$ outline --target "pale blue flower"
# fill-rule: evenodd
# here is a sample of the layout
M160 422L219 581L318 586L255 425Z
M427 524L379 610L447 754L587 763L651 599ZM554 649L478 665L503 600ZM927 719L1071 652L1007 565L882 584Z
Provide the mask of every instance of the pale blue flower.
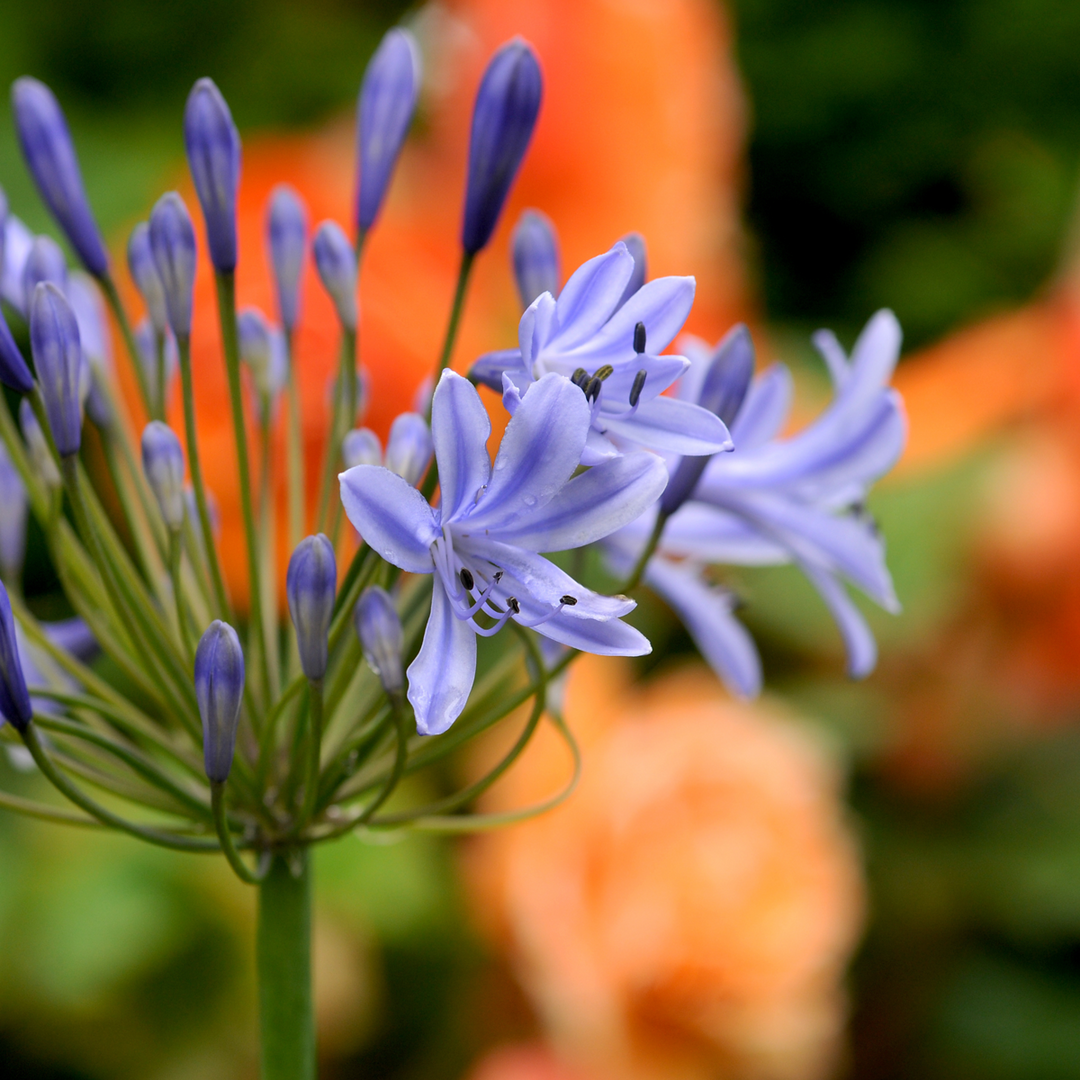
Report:
M449 369L442 374L433 399L432 433L442 495L442 507L434 510L417 490L388 469L362 464L340 475L342 500L351 523L382 557L408 572L435 574L430 616L420 652L408 670L409 696L421 734L445 732L465 707L475 675L476 635L491 636L510 618L564 644L590 652L612 655L639 655L650 651L646 638L619 620L635 606L626 597L605 597L588 590L540 554L580 547L600 539L639 516L657 498L665 482L663 463L654 455L637 451L575 476L589 429L590 409L578 387L554 373L540 379L521 402L504 435L493 467L486 449L491 423L475 388Z
M700 571L708 564L762 565L792 563L798 565L830 609L845 642L850 677L863 678L875 667L877 651L873 635L844 587L853 584L890 613L900 610L885 561L884 541L861 505L871 484L897 461L906 441L906 422L901 398L887 385L900 351L901 331L893 313L882 310L869 321L848 361L831 333L815 335L815 343L826 357L836 387L833 401L816 420L791 438L778 437L790 413L791 377L784 365L775 364L755 379L732 421L733 453L712 458L691 496L668 520L657 552L646 568L645 581L667 600L683 621L707 660L733 691L745 697L758 693L761 683L760 662L751 638L733 615L734 599L727 591L708 585ZM625 572L641 550L655 519L647 515L606 542L613 566ZM710 349L687 343L687 352L701 355L678 391L697 398L707 369Z
M528 307L519 324L519 348L481 356L469 377L503 393L504 404L512 414L532 383L552 372L574 379L589 402L591 424L582 464L592 465L617 456L624 442L682 454L706 455L731 449L727 428L717 416L689 401L661 395L690 365L683 356L660 355L680 330L690 310L696 286L693 277L663 277L645 284L623 303L623 296L635 273L635 259L621 240L609 251L584 263L568 280L556 298L544 292Z

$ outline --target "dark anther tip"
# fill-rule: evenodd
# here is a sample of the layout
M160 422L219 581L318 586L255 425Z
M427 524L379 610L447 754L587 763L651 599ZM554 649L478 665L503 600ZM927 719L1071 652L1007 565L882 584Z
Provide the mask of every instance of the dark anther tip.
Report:
M645 352L646 346L646 329L643 322L638 322L635 326L634 331L633 346L635 353L641 354Z
M613 365L607 364L599 368L594 374L594 378L604 381L613 374L614 370Z
M593 377L587 382L583 388L586 397L590 402L594 401L599 397L603 384L599 378Z
M568 594L562 596L560 599L560 603L567 606L574 606L577 602L576 598Z
M495 584L498 584L503 576L504 572L502 570L498 570L494 575L493 579Z
M513 597L509 597L507 603L511 611L515 614L519 614L521 609L517 598Z
M633 382L629 398L629 402L632 408L636 406L644 387L647 376L647 371L643 369L638 371Z
M581 388L587 380L588 374L585 368L579 366L573 373L570 381Z
M463 567L459 572L461 581L462 584L467 591L471 591L474 587L475 584L473 574L468 569Z

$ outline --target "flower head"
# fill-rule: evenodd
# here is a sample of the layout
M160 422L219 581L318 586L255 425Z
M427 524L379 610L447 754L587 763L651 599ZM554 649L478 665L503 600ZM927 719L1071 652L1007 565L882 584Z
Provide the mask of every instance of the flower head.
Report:
M635 606L626 597L605 597L588 590L539 553L582 547L629 523L658 497L666 478L657 457L641 452L614 459L575 477L589 427L589 407L577 386L550 373L524 398L506 430L493 467L485 447L491 425L476 390L461 376L446 370L435 391L432 412L432 433L442 495L441 507L434 510L410 484L387 469L362 464L340 475L342 500L351 523L383 558L410 572L435 574L431 612L420 653L408 670L409 695L421 734L444 732L464 709L475 675L476 635L491 636L509 619L571 647L609 655L637 655L649 651L648 641L619 619Z

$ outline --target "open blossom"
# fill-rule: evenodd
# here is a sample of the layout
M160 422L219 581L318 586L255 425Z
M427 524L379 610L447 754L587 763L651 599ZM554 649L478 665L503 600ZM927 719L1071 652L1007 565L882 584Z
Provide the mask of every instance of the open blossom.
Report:
M580 547L600 539L638 517L658 496L666 482L662 460L646 452L631 453L573 477L581 459L590 422L590 408L578 388L557 374L541 378L521 402L504 435L493 467L486 449L491 424L477 392L468 381L449 370L442 374L433 399L432 434L442 494L442 507L434 508L403 478L380 466L359 465L341 474L341 497L350 522L381 556L407 572L435 574L430 616L421 650L408 671L409 695L420 733L437 734L448 728L464 708L475 676L476 635L491 636L510 618L556 641L590 652L611 655L639 655L650 651L646 638L619 620L636 605L626 597L604 597L582 586L539 553Z
M622 302L635 271L635 258L621 240L606 253L587 261L569 278L556 299L545 291L525 311L519 325L519 347L482 356L471 369L471 378L503 393L503 402L511 414L533 383L552 371L572 379L580 386L590 405L590 428L582 463L590 466L617 455L622 441L681 454L704 455L731 449L727 428L718 417L693 402L662 395L690 366L686 357L662 354L682 327L693 303L695 284L693 277L661 277L644 285Z
M826 359L836 389L832 403L814 422L789 440L776 437L786 422L791 400L791 377L784 365L774 364L753 382L732 423L735 452L711 459L689 500L668 520L657 552L646 568L645 581L668 601L686 625L707 660L735 693L751 697L761 689L760 661L751 637L733 615L734 599L728 591L708 585L700 572L708 564L768 565L795 562L820 594L841 631L848 657L848 675L860 679L874 669L877 653L872 633L843 586L847 580L891 613L900 610L885 561L884 540L861 506L871 483L890 469L902 453L907 431L901 397L887 385L899 354L901 331L891 311L880 311L870 320L848 360L832 333L820 332L813 340ZM628 567L642 547L655 519L638 520L607 543L614 565ZM695 398L704 379L705 358L699 356L678 391Z

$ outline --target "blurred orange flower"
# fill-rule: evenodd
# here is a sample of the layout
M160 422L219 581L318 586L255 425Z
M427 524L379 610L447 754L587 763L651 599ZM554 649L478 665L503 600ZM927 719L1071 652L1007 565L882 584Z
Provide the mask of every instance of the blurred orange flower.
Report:
M640 686L629 685L627 666L584 658L572 669L567 694L567 720L584 745L584 778L573 798L551 813L476 841L467 865L487 927L507 951L554 1044L573 1065L610 1080L720 1076L795 1079L822 1076L834 1065L846 1015L841 980L862 925L863 891L856 848L843 818L837 774L810 735L769 707L738 704L725 697L710 674L696 666ZM524 805L555 790L568 765L557 737L544 733L490 796L490 808Z

